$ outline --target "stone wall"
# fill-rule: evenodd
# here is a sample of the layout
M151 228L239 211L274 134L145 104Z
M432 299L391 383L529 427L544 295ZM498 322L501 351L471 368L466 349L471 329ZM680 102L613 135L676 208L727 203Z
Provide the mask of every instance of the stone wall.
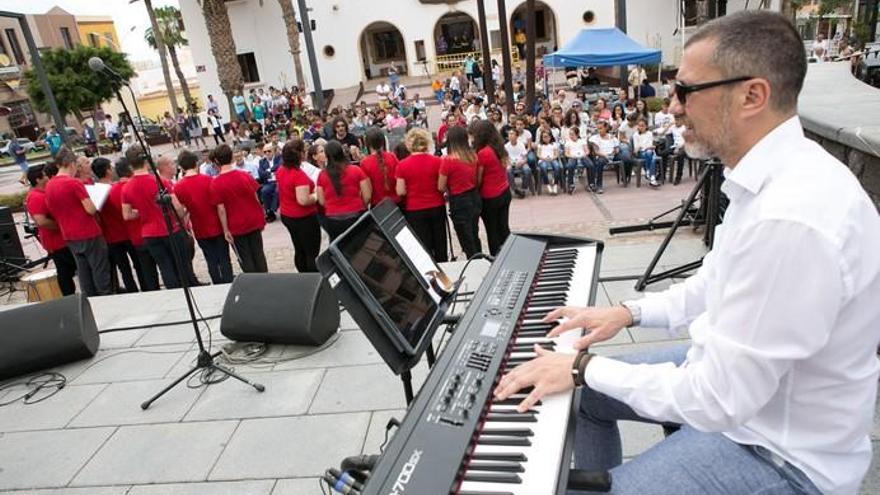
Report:
M818 142L834 156L847 165L861 183L880 212L880 91L856 79L850 74L848 62L810 64L804 87L799 99L799 115L807 136Z
M812 132L805 128L806 136L821 144L826 150L849 167L867 192L880 213L880 156L870 154L848 146L832 139L826 138Z

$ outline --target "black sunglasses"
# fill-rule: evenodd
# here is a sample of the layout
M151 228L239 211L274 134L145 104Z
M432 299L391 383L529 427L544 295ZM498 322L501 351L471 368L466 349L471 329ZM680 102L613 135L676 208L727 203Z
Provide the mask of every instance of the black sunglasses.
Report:
M689 85L676 80L674 91L674 95L682 105L686 104L687 94L719 86L746 81L754 78L751 76L742 76L734 78L713 81Z

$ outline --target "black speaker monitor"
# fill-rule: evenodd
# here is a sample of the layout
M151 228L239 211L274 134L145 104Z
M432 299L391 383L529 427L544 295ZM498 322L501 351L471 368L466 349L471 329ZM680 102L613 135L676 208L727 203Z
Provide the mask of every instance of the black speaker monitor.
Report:
M240 341L317 346L327 341L339 328L339 308L336 296L319 273L279 273L273 274L243 273L236 277L230 288L224 305L220 332L229 339Z
M0 279L1 279L17 274L21 269L17 267L23 266L28 261L25 256L23 251L18 232L16 229L11 209L7 207L0 207Z
M96 353L100 340L93 314L88 299L80 294L76 294L59 299L15 308L0 312L0 380L91 357Z

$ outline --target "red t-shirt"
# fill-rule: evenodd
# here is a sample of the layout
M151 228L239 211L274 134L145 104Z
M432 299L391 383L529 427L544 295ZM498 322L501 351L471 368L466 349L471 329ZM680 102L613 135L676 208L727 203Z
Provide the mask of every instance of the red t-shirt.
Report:
M375 154L371 154L361 160L360 165L365 174L370 178L372 186L371 204L376 205L386 198L390 198L393 202L398 203L400 199L396 192L396 170L398 163L396 156L388 152L383 152L382 156L385 166L385 172L384 177Z
M447 187L451 195L457 195L470 190L476 187L476 164L466 162L457 158L447 156L441 160L440 175L447 176Z
M280 166L276 172L276 177L280 209L281 215L292 218L303 218L317 213L317 209L315 205L303 206L298 203L296 197L296 187L308 186L309 193L314 192L315 186L309 177L301 168Z
M112 185L105 203L100 212L101 224L105 239L108 244L113 244L130 240L127 225L122 215L122 191L124 186L124 182L117 182Z
M234 236L247 234L263 229L265 225L265 220L263 211L256 194L259 185L248 172L238 170L232 170L221 174L214 178L211 184L210 191L211 202L215 206L223 204L226 211L228 229Z
M125 224L128 238L132 245L136 247L142 246L144 243L141 231L141 222L139 218L131 220L126 220ZM122 202L124 202L122 197L124 193L124 185L131 179L127 177L119 179L120 196L120 206ZM111 189L111 194L113 193L113 189Z
M482 182L480 190L481 197L485 199L494 198L505 192L509 187L506 170L504 166L495 154L491 147L486 146L477 152L477 166L483 168Z
M66 244L60 230L40 227L38 227L38 239L45 250L49 253L65 248ZM33 189L27 194L26 205L26 209L31 216L42 215L54 219L50 213L46 203L45 190Z
M223 233L216 206L211 203L210 189L213 179L207 175L197 174L196 175L186 176L175 185L174 192L179 201L187 208L191 220L193 233L196 239L206 239L218 236Z
M158 193L158 188L154 176L147 174L141 174L132 176L123 186L122 203L128 204L134 209L138 211L141 228L141 237L148 238L164 237L169 236L162 211L156 200ZM161 179L166 189L172 191L172 184L165 179ZM177 222L172 220L173 231L176 232L181 229Z
M325 214L329 217L357 213L365 210L365 209L360 193L360 182L368 177L359 166L349 165L343 169L343 173L341 178L342 190L342 195L337 195L336 191L326 170L321 171L318 178L317 186L322 187L325 201Z
M93 215L87 213L81 201L89 197L84 185L78 180L72 177L64 175L57 175L48 182L46 189L46 200L49 210L59 226L65 241L75 241L91 239L101 235L101 229Z
M397 177L404 180L406 189L405 211L415 211L444 206L444 199L437 187L441 159L435 156L425 153L417 153L409 156L399 163L397 169Z

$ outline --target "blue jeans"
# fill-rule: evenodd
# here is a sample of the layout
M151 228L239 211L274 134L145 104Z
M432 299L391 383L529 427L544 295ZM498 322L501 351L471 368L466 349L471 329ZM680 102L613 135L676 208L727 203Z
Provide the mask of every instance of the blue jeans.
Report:
M540 160L538 164L542 181L544 185L550 184L548 171L551 171L554 178L553 184L558 184L562 183L562 166L558 158L553 160Z
M656 175L656 170L655 155L653 150L643 150L638 153L638 157L645 161L645 170L649 178L654 178Z
M509 167L507 171L508 177L508 181L511 187L515 189L515 177L519 174L522 178L522 188L525 190L530 190L532 175L532 171L528 164L524 164L522 165L513 165Z
M618 494L764 494L817 494L821 493L802 472L788 463L776 464L771 460L771 453L760 447L738 444L719 433L704 433L685 425L678 431L626 463L622 464L622 450L617 420L657 423L638 416L628 405L585 387L582 391L575 440L575 464L577 469L594 470L610 470L613 481L611 493ZM679 345L614 358L624 362L651 364L670 362L680 365L685 360L688 344Z
M590 176L589 178L590 186L595 188L602 189L603 187L603 175L604 169L608 162L608 160L604 157L595 157L592 161L592 167L590 170Z
M266 213L275 212L278 208L278 197L277 182L268 182L260 186L259 195L260 200Z
M435 92L435 98L437 101L437 103L442 105L444 98L444 91L445 90L441 89Z
M587 157L582 158L568 158L565 167L566 184L569 186L574 186L574 178L577 170L585 169L589 170L593 168L593 162Z

